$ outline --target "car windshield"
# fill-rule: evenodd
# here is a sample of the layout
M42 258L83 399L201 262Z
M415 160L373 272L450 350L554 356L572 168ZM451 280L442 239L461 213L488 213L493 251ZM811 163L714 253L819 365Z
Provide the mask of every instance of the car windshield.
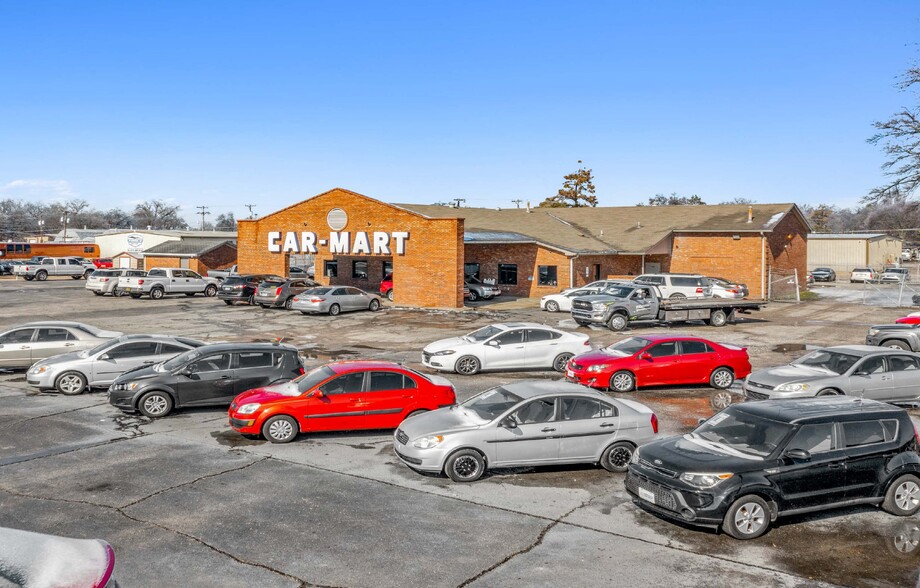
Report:
M620 341L609 346L603 349L606 352L613 355L631 355L636 353L648 345L650 342L649 340L641 337L632 337Z
M619 298L628 298L631 293L633 292L634 288L626 286L610 286L604 290L604 294L614 297Z
M724 280L716 278L708 278L709 282L713 285L716 285L726 287L730 285L730 283Z
M243 283L247 281L247 279L243 277L228 277L222 282L226 285L230 285L234 284Z
M81 352L81 356L84 357L94 356L95 355L101 353L107 349L120 342L119 338L108 340L88 350Z
M202 354L196 350L189 350L170 359L160 364L159 365L159 371L170 371L179 367L199 357Z
M335 372L327 366L320 366L291 381L296 384L296 394L293 389L290 395L301 394L312 389L330 377L334 376Z
M484 341L489 338L499 333L503 332L503 330L494 326L488 326L477 330L465 336L467 340L478 342Z
M259 283L259 288L276 288L283 285L284 281L266 280Z
M837 374L842 374L848 371L860 358L857 356L833 351L825 349L820 349L812 352L792 362L792 365L797 365L824 370L830 373Z
M486 391L468 400L459 406L474 413L482 419L487 421L491 421L523 399L501 387L497 387Z
M740 410L729 408L715 415L689 434L688 437L704 446L741 457L748 456L764 457L770 455L780 444L791 429L791 425L755 416Z

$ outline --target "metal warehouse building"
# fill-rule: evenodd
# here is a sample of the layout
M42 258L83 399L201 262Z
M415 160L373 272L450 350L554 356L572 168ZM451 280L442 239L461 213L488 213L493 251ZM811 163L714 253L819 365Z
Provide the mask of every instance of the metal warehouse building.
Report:
M849 234L827 233L813 233L808 236L807 254L809 268L828 267L841 275L846 274L858 267L871 267L878 270L888 263L893 263L898 260L902 249L902 240L883 233L859 233Z
M388 204L338 187L258 219L238 221L238 262L241 272L286 274L293 261L312 254L318 281L375 290L385 274L393 272L395 303L426 307L462 307L464 273L495 280L504 292L522 296L540 296L610 276L625 276L661 271L701 273L748 283L753 298L763 297L771 270L806 272L807 220L795 204L690 206L507 209L457 208L436 205Z

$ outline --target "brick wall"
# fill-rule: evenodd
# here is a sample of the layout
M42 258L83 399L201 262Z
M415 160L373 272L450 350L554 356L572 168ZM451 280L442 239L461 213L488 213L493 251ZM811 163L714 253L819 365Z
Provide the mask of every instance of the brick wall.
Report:
M575 275L575 286L581 286L600 279L606 279L610 276L636 276L641 274L642 260L641 256L635 255L579 255L574 259ZM599 265L599 274L597 270Z
M179 257L166 256L162 257L147 255L144 259L144 267L145 271L149 271L154 268L181 268Z
M797 270L800 284L804 284L807 273L807 228L797 215L789 214L780 222L768 236L768 256L767 265L784 270Z
M494 279L504 294L529 297L538 296L554 293L569 287L569 259L563 254L535 244L465 244L465 263L478 263L480 267L480 279ZM499 275L498 264L510 264L517 265L517 284L503 284L498 282ZM555 266L557 275L556 284L550 285L539 285L538 266Z
M200 274L204 275L210 270L227 269L236 264L237 260L237 248L229 244L224 244L208 252L196 259L191 260L198 269L192 269Z
M269 231L294 232L310 231L317 234L317 239L329 239L330 228L325 217L332 208L341 208L348 214L348 224L340 231L349 232L352 243L357 232L388 232L408 231L410 235L405 244L405 254L348 256L331 256L328 245L317 244L318 252L315 257L316 280L324 284L333 283L351 284L374 292L379 285L382 259L392 259L394 272L394 303L425 307L463 307L463 219L431 219L346 190L337 188L258 219L238 221L238 262L241 272L250 273L268 272L286 275L289 254L269 252L268 235ZM351 277L351 261L367 259L371 276L359 283ZM339 260L338 277L331 279L323 276L324 262L335 258Z

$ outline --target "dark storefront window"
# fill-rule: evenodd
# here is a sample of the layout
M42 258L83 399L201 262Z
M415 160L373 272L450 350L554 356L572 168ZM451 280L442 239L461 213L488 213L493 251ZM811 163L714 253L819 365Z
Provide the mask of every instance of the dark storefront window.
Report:
M538 284L542 286L557 286L557 266L538 266Z
M517 264L498 264L498 284L503 285L517 285Z
M391 275L393 271L393 261L382 261L382 276L386 277Z
M368 261L353 261L353 265L352 278L357 279L361 279L365 280L368 279Z
M324 262L324 276L332 278L337 277L338 269L338 264L336 260L328 260Z
M464 270L465 276L469 277L473 277L480 280L480 263L464 263Z

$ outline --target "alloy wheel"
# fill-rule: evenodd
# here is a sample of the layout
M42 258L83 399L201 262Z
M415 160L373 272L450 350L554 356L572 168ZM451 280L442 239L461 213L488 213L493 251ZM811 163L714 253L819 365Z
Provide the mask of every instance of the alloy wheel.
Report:
M62 393L72 395L80 393L84 387L84 382L80 376L73 374L67 374L62 377L59 383L59 387Z
M899 485L895 492L895 504L901 509L905 511L910 511L916 508L920 500L920 486L912 480L906 480Z
M625 467L630 461L632 457L632 452L624 446L619 446L611 450L608 457L608 460L614 467L619 468Z
M752 535L757 533L764 526L765 520L765 513L762 507L758 504L754 502L746 502L735 512L734 524L740 533L747 535Z
M466 455L456 459L453 465L454 472L460 477L465 478L470 478L475 476L479 471L479 463L474 457Z
M276 439L288 439L293 433L293 427L290 422L284 419L280 419L271 423L268 429L271 436Z
M168 407L168 401L163 396L157 395L152 395L144 400L143 407L149 414L158 415L165 413Z

